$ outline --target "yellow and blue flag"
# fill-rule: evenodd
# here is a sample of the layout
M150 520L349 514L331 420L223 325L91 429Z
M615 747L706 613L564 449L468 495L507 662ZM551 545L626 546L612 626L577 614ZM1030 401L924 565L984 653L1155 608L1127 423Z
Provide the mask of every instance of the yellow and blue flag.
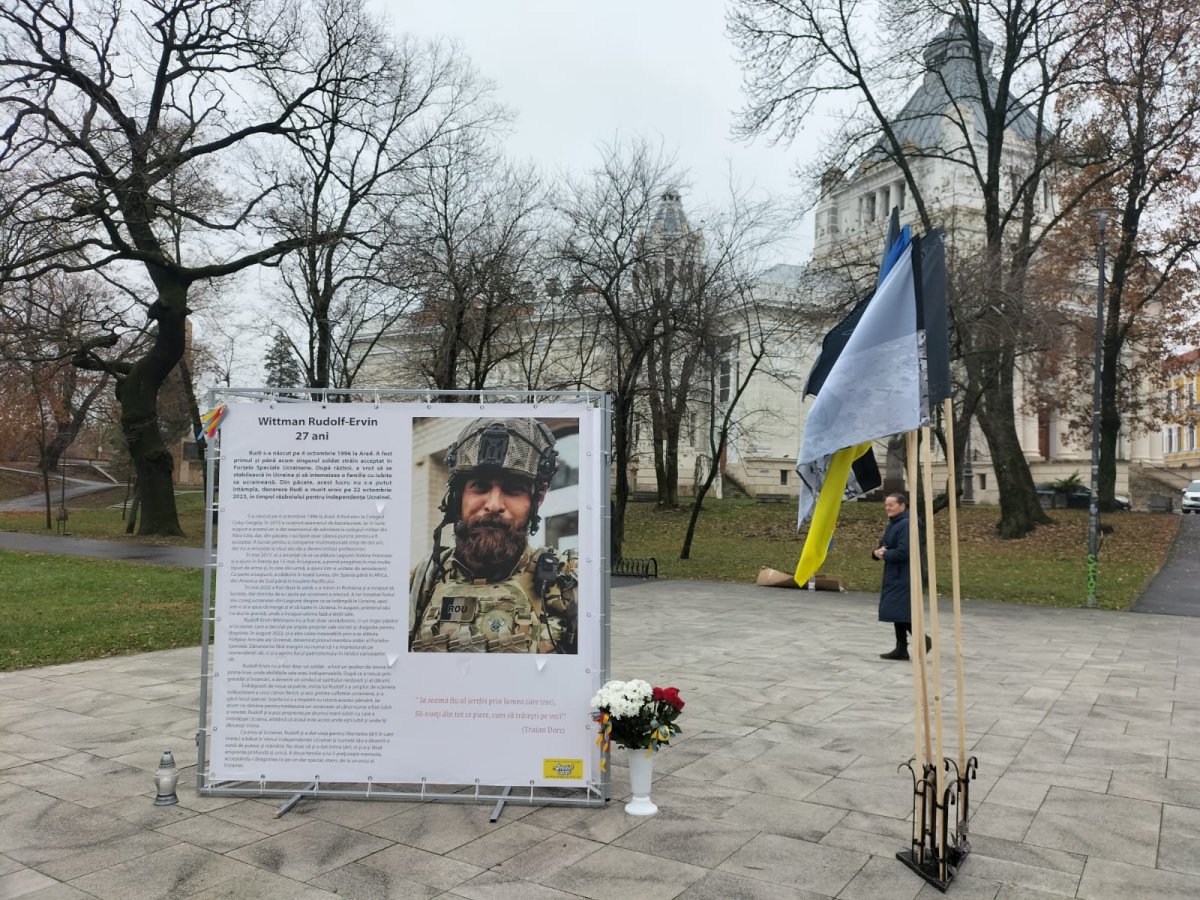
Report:
M812 520L794 577L804 587L824 562L842 502L878 487L881 482L872 451L873 440L913 430L929 422L930 402L949 390L944 263L940 232L922 239L911 236L908 228L897 229L898 212L894 210L877 287L823 341L821 357L813 369L806 392L817 394L808 415L796 466L801 482L798 528ZM929 363L937 365L940 374L936 389L931 382ZM942 293L926 308L925 290Z

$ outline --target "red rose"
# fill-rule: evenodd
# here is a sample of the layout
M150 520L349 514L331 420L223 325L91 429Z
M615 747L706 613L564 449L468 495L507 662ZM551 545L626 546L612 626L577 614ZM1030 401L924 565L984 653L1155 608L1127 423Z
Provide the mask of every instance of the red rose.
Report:
M661 699L677 711L683 710L685 703L680 697L678 689L673 687L669 687L662 690L662 695Z
M652 692L652 701L660 701L664 699L664 693L662 688L658 687L653 687Z

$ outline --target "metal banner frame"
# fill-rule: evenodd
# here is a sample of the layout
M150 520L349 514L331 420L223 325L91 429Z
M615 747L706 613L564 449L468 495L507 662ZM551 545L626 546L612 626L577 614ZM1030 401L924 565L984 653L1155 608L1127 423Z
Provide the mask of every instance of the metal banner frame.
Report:
M301 798L409 801L435 801L469 803L495 802L491 820L496 821L506 803L599 807L610 797L610 768L603 766L597 779L581 787L485 786L478 782L458 784L417 784L343 783L256 781L216 781L208 768L211 733L209 725L210 686L213 673L209 665L215 618L217 555L215 545L215 525L219 505L214 496L220 456L220 432L206 447L205 527L199 718L196 781L197 792L203 796L258 797L288 798L275 815L282 815ZM256 387L211 389L207 394L208 408L236 401L280 403L315 402L322 403L447 402L496 404L513 403L537 404L551 402L583 405L602 410L600 486L604 499L610 495L611 435L611 397L606 393L591 391L521 391L517 390L453 391L402 389L330 389ZM600 504L600 684L608 680L611 654L610 633L610 507L607 501Z

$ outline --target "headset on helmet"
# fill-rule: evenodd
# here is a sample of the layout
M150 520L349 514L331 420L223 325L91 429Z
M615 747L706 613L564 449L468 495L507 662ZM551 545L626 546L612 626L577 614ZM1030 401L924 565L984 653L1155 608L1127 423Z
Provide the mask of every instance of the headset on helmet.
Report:
M472 420L462 430L447 452L447 464L450 470L450 477L441 508L445 515L443 524L456 522L461 514L462 487L469 475L480 469L496 470L528 478L531 483L532 503L527 531L532 535L539 528L538 501L553 479L558 467L554 435L544 423L536 419L483 417Z

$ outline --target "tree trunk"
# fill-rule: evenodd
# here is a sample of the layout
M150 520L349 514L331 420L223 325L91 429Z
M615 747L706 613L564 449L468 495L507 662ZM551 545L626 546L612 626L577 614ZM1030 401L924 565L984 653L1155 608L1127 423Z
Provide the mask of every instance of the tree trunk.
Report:
M160 297L150 308L150 316L158 323L153 343L145 355L134 363L119 383L116 394L121 406L121 425L137 477L141 512L139 535L179 536L183 534L178 519L173 486L173 460L159 430L157 402L159 390L171 370L184 355L187 286L168 284L160 287Z
M1001 502L997 531L1001 538L1020 538L1034 530L1037 526L1051 521L1040 505L1033 479L1016 431L1013 386L1014 359L1010 350L989 354L988 362L995 365L995 370L983 382L986 386L981 393L979 423L987 441Z
M673 421L668 424L665 457L666 508L675 509L679 507L679 496L678 492L679 478L679 444L680 438L678 421Z
M619 559L622 555L625 526L626 508L630 492L628 469L629 464L632 410L626 409L620 398L614 398L613 413L613 449L615 472L614 500L611 519L610 548L611 560Z
M42 472L46 498L46 529L52 529L52 500L50 495L49 482L50 475L56 470L66 450L74 439L77 429L72 427L71 422L56 421L54 437L46 444L39 449L38 469Z
M657 504L659 508L668 508L670 502L668 490L667 459L664 441L660 439L660 433L658 424L659 416L652 416L651 426L654 436L652 441L657 493Z
M1108 307L1102 346L1099 473L1097 490L1100 511L1112 511L1115 507L1114 499L1116 484L1117 452L1118 438L1122 423L1118 394L1119 386L1118 382L1121 348L1123 343L1119 319L1121 312L1121 286L1114 285ZM1123 279L1126 268L1122 266L1119 274Z
M719 471L714 459L714 464L709 467L708 475L698 488L692 507L686 532L680 554L680 560L686 560L691 558L691 551L699 516L702 509L702 504ZM718 447L718 458L725 453L726 440L723 434Z
M49 480L49 472L43 468L41 470L45 500L45 526L47 530L53 529L52 507L52 503Z
M1100 443L1098 481L1097 490L1099 506L1102 511L1112 511L1115 507L1114 499L1116 484L1117 446L1122 420L1118 404L1117 387L1116 359L1109 361L1109 348L1106 341L1103 366L1100 414Z

